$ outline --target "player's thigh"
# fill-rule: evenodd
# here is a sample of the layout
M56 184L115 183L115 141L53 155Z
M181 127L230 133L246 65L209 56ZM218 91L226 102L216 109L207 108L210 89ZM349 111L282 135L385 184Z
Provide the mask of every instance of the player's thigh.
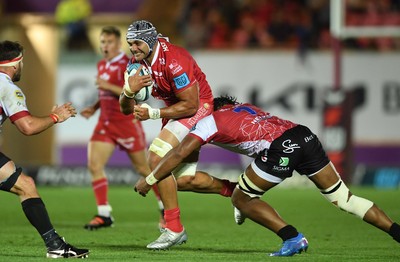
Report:
M313 176L309 176L309 179L321 190L327 189L336 183L337 183L340 178L332 163L331 162L323 168L314 175Z
M90 141L88 145L88 157L89 165L97 165L104 166L108 161L114 151L115 147L115 145L111 143L104 142L98 141Z

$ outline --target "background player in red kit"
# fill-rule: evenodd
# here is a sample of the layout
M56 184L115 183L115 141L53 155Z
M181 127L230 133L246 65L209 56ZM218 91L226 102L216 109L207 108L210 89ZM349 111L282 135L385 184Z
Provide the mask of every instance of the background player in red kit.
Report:
M66 103L60 106L54 106L49 116L39 117L31 115L27 107L25 95L19 87L13 83L19 81L22 75L23 65L23 48L19 43L6 40L0 43L0 133L2 124L9 118L21 133L28 136L38 134L44 131L58 123L61 123L76 115L76 110L70 103ZM50 220L46 207L38 193L33 179L25 174L11 159L0 151L0 190L13 193L18 196L24 213L28 220L41 236L47 249L47 258L86 258L89 253L89 249L79 249L65 242L63 238L58 235L53 226Z
M234 98L225 96L214 99L214 107L216 111L211 115L200 120L185 139L175 148L168 152L151 174L144 179L140 179L134 189L144 196L155 182L161 181L187 156L192 152L198 150L203 144L211 143L237 153L245 154L255 159L239 177L239 182L232 195L232 204L246 217L276 233L283 240L283 247L278 251L270 254L270 256L290 256L308 249L308 240L294 227L286 223L270 205L260 199L264 193L292 175L295 170L301 175L305 175L315 184L326 199L341 209L355 215L392 236L395 241L400 242L400 226L392 221L389 217L372 202L352 194L342 180L327 156L318 139L307 127L276 117L250 104L238 104Z
M128 79L129 84L124 86L124 90L120 98L121 109L126 114L134 114L139 120L156 119L162 118L162 129L157 138L154 139L149 149L149 167L154 168L165 154L172 148L176 147L198 120L210 114L213 109L213 95L205 76L193 58L185 49L169 43L167 39L158 34L155 27L148 21L134 21L129 27L126 38L133 56L131 63L140 63L148 68L151 74L146 76L139 76L139 71ZM147 245L148 249L165 249L177 244L181 244L187 240L187 236L183 226L180 221L180 211L178 206L175 179L171 176L158 184L164 208L165 229L157 240ZM230 195L229 182L210 177L207 173L196 172L197 161L199 152L193 152L180 166L171 172L176 177L179 190L188 190L198 192L215 192ZM164 100L166 107L162 108L151 108L148 104L137 105L134 99L135 93L154 81L152 94L155 98Z
M98 62L97 67L98 73L96 81L99 92L99 100L93 105L85 108L79 113L87 119L95 113L97 109L101 110L98 122L88 145L88 166L92 180L92 185L97 205L97 215L87 224L84 227L89 230L97 229L103 227L110 227L113 223L113 219L111 215L112 208L108 201L108 181L104 170L105 166L117 146L127 153L134 167L139 174L144 176L151 172L146 161L146 142L144 133L141 122L135 119L133 115L125 115L121 113L118 98L124 83L124 75L129 59L121 50L122 43L120 30L113 26L107 26L102 29L100 36L100 48L104 59Z

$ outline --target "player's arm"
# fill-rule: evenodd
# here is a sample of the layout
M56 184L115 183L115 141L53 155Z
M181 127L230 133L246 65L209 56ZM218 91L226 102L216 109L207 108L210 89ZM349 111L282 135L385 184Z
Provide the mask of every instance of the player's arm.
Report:
M197 80L194 84L176 95L179 100L179 102L167 107L160 109L160 117L163 118L173 119L186 118L195 115L198 109L199 105L199 88Z
M42 117L38 117L30 115L27 115L16 120L13 123L21 133L28 136L37 134L42 132L57 123L61 123L68 119L68 118L76 116L76 110L71 103L65 103L64 105L58 106L53 107L52 111L50 116Z
M81 110L80 115L81 115L87 119L91 117L100 107L100 101L98 100L97 102L90 106L86 107L85 108Z
M139 179L135 186L135 191L136 191L144 197L154 184L168 177L173 170L189 155L194 151L201 147L202 143L198 138L193 136L187 135L178 146L172 149L164 156L156 167L145 179L143 178Z
M105 80L100 78L101 77L97 77L96 82L97 86L98 84L98 89L106 90L111 92L117 96L119 96L121 92L121 86L116 85L109 82Z
M199 99L198 84L196 81L194 84L176 95L179 99L178 102L170 106L163 108L152 108L145 103L135 107L134 110L136 118L140 120L155 119L163 118L172 119L188 118L196 114L199 106Z

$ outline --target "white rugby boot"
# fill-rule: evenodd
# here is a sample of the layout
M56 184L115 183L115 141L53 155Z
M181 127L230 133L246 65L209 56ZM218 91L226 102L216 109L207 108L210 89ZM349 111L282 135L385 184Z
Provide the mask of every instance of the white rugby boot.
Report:
M147 245L148 250L149 249L156 250L164 250L169 248L175 245L180 245L186 242L188 238L185 229L178 233L174 232L167 228L164 228L164 230L158 239L151 243Z

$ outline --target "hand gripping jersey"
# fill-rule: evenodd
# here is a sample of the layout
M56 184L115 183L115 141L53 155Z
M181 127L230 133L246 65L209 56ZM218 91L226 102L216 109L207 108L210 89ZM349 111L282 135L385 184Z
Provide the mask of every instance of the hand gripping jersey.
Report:
M175 95L197 82L199 83L199 96L200 100L212 100L213 98L211 89L206 79L206 77L188 51L178 46L171 44L164 38L158 38L158 43L152 63L150 67L148 67L155 83L153 89L152 94L155 98L163 100L168 107L180 101ZM133 57L132 63L136 62ZM146 66L144 62L140 62Z
M124 84L124 73L126 69L129 59L125 54L121 52L121 53L110 61L104 59L100 61L97 65L98 73L98 77L122 88ZM129 120L135 117L132 115L123 115L120 110L119 97L114 94L110 91L99 89L100 113L100 120L105 121L112 121Z
M19 87L14 84L9 76L4 73L0 72L0 132L1 130L1 126L5 120L9 117L12 122L13 122L21 118L30 114L26 105L26 100L25 96Z
M298 125L290 121L281 119L268 113L253 105L249 104L239 104L237 105L226 105L212 114L200 120L189 134L201 140L203 144L208 143L214 144L228 150L253 157L264 150L269 148L272 142L283 134L287 130Z

